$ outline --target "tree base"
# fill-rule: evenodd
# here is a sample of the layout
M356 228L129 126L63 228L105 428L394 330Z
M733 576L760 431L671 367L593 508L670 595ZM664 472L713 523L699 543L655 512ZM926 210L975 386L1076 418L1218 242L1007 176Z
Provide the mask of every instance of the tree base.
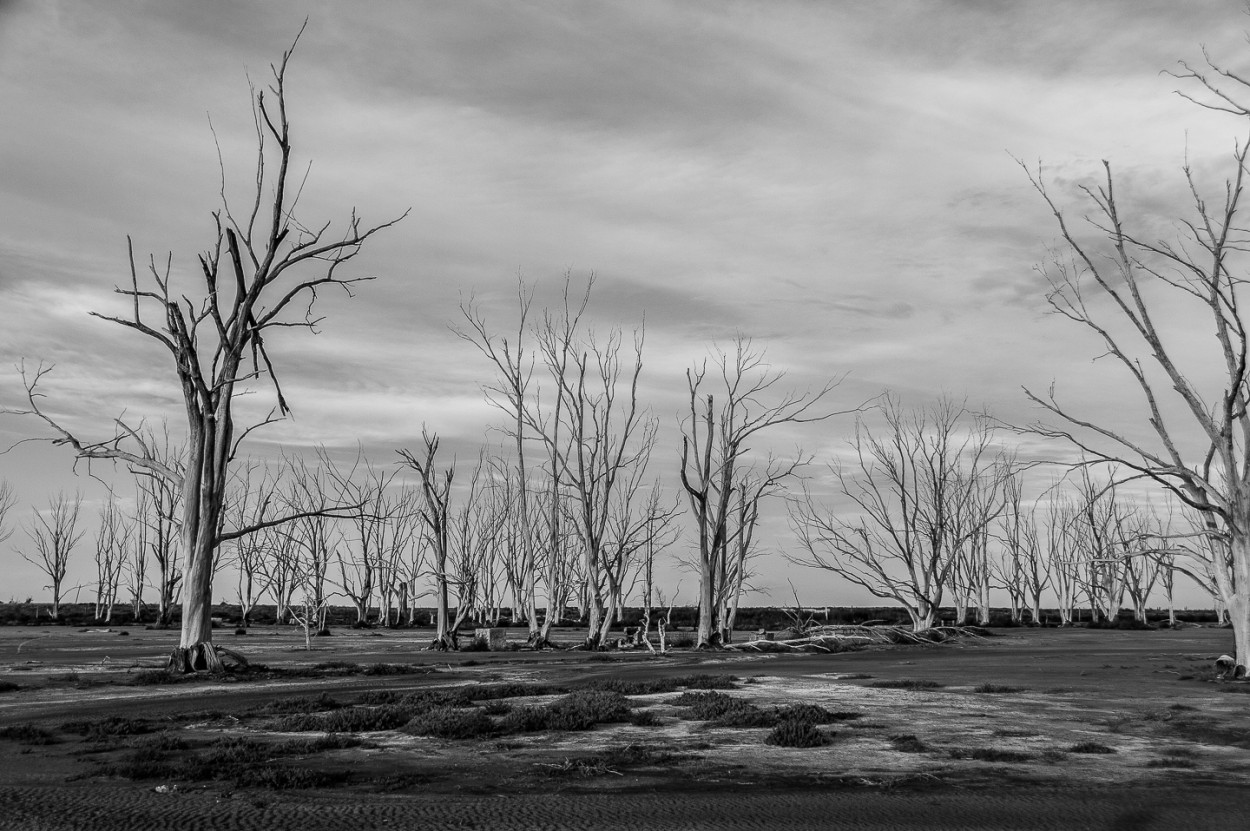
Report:
M200 643L187 647L178 647L171 652L167 665L167 671L177 674L189 674L197 672L206 672L212 674L219 674L239 670L246 671L249 665L247 659L237 652L209 643Z

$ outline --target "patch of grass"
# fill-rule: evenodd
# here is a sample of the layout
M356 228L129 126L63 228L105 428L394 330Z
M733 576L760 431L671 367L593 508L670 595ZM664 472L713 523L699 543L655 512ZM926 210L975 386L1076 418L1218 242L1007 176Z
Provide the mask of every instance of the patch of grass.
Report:
M837 680L841 681L854 680L866 680L874 677L873 675L865 673L852 673L839 676Z
M0 728L0 739L6 739L29 745L48 745L56 743L57 739L52 732L29 724L19 724Z
M715 690L738 689L740 679L731 675L693 674L686 676L639 681L627 681L619 679L602 679L590 682L584 687L588 689L605 690L629 696L674 692L680 689L703 690Z
M472 687L463 687L457 688L468 702L485 700L548 695L568 694L570 690L567 686L548 684L528 684L513 682L506 682Z
M1005 763L1020 763L1034 761L1034 755L1025 752L988 747L982 748L953 748L948 751L949 756L954 759L969 759L986 762Z
M330 733L351 733L397 729L411 720L415 714L411 709L394 705L386 705L378 707L349 707L322 714L293 714L279 720L273 727L279 732L301 732L318 731Z
M1038 736L1037 731L1025 729L1001 728L993 731L994 737L1015 738L1024 738Z
M193 752L184 744L168 744L150 740L135 747L115 762L102 766L102 774L135 780L170 779L185 781L229 781L240 787L248 786L280 790L326 787L347 779L347 774L294 767L278 762L284 756L305 755L331 749L358 745L359 741L350 737L328 736L321 739L272 743L237 737L219 739Z
M363 668L362 673L367 676L385 676L419 674L426 674L434 670L426 667L408 664L374 663Z
M778 718L784 721L804 721L819 725L854 720L863 717L862 713L847 711L830 711L818 705L802 703L782 707L777 710Z
M1090 741L1085 741L1076 744L1068 748L1068 752L1086 754L1112 754L1118 752L1115 748L1096 742Z
M169 751L182 751L190 748L191 744L185 739L168 731L163 731L155 735L142 739L135 745L136 751L151 753L161 753Z
M1024 688L1012 686L989 683L984 683L974 688L973 692L984 694L1006 694L1024 692Z
M701 692L684 692L668 703L688 708L684 717L705 722L714 727L772 727L778 723L779 718L776 712L765 711L747 700L726 695L716 691L705 691Z
M824 746L832 741L831 735L818 729L813 722L799 719L786 719L777 724L765 739L767 744L791 748L808 748Z
M1187 769L1196 767L1196 763L1192 759L1176 757L1166 757L1162 758L1148 760L1144 766L1148 768L1182 768Z
M463 739L478 738L495 734L498 730L489 716L479 708L464 708L444 706L431 709L415 717L403 727L404 732L416 735L427 735L445 739Z
M883 680L874 682L870 686L874 688L889 689L901 689L915 691L919 691L936 689L944 687L943 685L935 681L924 679L900 679L896 680Z
M320 695L315 697L307 696L273 700L258 708L257 712L272 714L312 713L341 709L345 705L333 698L327 693L323 691Z
M895 751L911 753L921 753L930 751L930 747L920 740L914 734L898 734L887 737Z
M628 721L632 711L628 701L621 693L598 690L578 690L543 706L513 708L502 720L501 727L506 732L573 731L588 730L601 723L612 723Z
M75 733L84 736L86 740L95 742L112 740L118 737L150 733L154 731L154 727L148 722L140 719L131 719L118 716L111 716L97 721L78 720L67 722L61 725L61 729L66 732Z

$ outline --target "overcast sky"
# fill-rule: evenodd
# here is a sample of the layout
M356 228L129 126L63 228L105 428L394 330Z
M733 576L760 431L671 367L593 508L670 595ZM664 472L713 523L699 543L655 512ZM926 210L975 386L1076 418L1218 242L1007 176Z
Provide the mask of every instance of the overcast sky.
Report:
M461 299L475 294L491 320L509 324L518 274L549 301L570 269L576 283L595 272L595 325L647 329L643 395L665 426L654 469L676 487L676 425L687 366L739 333L753 337L799 388L848 373L837 395L848 407L888 388L916 406L948 393L1018 424L1034 418L1020 386L1043 390L1054 379L1063 397L1121 425L1132 423L1131 390L1090 363L1098 344L1045 311L1044 282L1034 269L1054 243L1055 226L1014 158L1038 164L1064 200L1111 159L1127 200L1154 216L1179 193L1184 155L1201 175L1218 174L1246 125L1185 103L1166 70L1209 53L1234 68L1249 63L1242 2L1194 2L644 2L65 2L0 2L0 407L21 404L16 362L57 364L45 383L49 407L82 431L103 437L113 415L178 417L180 407L167 359L142 338L86 315L114 303L111 287L127 279L126 236L188 279L211 236L220 185L215 129L231 193L247 188L253 147L248 80L260 85L307 15L309 21L288 75L296 158L312 165L300 212L305 224L344 217L354 205L369 222L412 213L351 263L352 274L378 276L351 300L327 296L320 333L284 332L274 349L295 416L251 445L258 456L318 445L365 448L386 464L428 424L456 448L477 445L496 418L478 390L489 374L480 356L450 333ZM25 444L0 457L0 472L19 492L18 523L59 487L100 497L64 448ZM42 593L40 579L10 551L27 540L20 529L0 549L0 600ZM782 439L826 456L844 445L852 424L846 419ZM788 601L787 577L820 594L832 586L776 562L760 584ZM0 446L39 433L36 422L0 417ZM765 547L787 548L784 522L772 522ZM89 578L86 545L74 574Z

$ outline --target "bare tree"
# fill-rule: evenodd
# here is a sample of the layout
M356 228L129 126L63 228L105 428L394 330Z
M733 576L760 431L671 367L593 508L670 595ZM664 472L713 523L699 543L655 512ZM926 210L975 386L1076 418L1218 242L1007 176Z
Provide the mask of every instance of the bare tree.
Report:
M497 382L483 386L487 400L510 419L506 432L515 441L516 487L516 529L512 537L512 566L515 576L512 582L528 626L528 642L535 647L543 642L537 618L537 581L538 569L535 539L531 530L530 483L526 454L528 394L533 371L533 359L525 344L532 293L518 282L518 318L513 342L492 335L482 311L472 303L462 304L461 311L469 329L457 331L460 337L476 346L496 369Z
M699 616L697 644L700 648L717 647L728 638L725 600L729 595L727 583L736 556L734 546L745 541L754 529L754 511L735 512L735 504L742 504L739 497L754 480L762 495L774 492L807 461L800 452L789 462L771 458L762 462L763 470L752 469L751 442L761 434L779 427L823 421L837 414L823 407L839 381L831 381L817 390L800 393L780 389L786 373L772 369L765 360L765 354L744 337L737 337L730 352L718 348L713 354L710 378L707 360L686 372L690 408L682 423L681 478L696 529L699 583ZM750 520L745 528L734 520Z
M81 494L71 497L61 492L50 500L46 511L35 510L33 520L24 527L30 542L30 549L18 552L25 560L38 568L49 580L47 587L52 593L50 617L59 619L64 583L67 575L70 556L86 531L77 529L82 500Z
M41 409L39 385L49 368L43 366L25 378L29 408L22 412L39 418L82 459L118 459L138 471L170 483L181 495L182 515L179 529L185 566L180 643L171 656L171 668L180 671L224 668L212 642L211 604L216 550L220 545L258 530L254 528L223 529L222 517L231 466L240 442L253 430L290 413L265 338L279 328L313 328L319 321L312 308L322 288L338 287L347 291L363 278L340 278L339 267L356 256L370 237L398 220L369 227L353 211L341 232L331 233L331 223L309 226L294 218L303 181L291 171L292 138L287 113L286 73L294 44L272 68L272 84L255 93L253 110L257 145L253 197L238 215L227 198L223 163L221 208L213 214L214 242L198 261L203 283L198 297L175 285L172 254L161 267L150 257L142 283L129 239L130 283L115 290L131 305L127 315L95 314L149 338L169 353L186 410L187 450L176 467L162 462L137 429L117 418L115 435L102 441L83 440ZM235 422L234 401L250 380L266 378L277 402L274 411L262 422L243 427Z
M7 480L0 479L0 542L6 541L12 534L12 529L7 523L8 516L16 504L16 496L10 484Z
M880 406L886 429L875 433L860 416L852 444L854 467L830 466L839 493L851 501L857 513L847 518L819 505L810 493L792 508L792 522L804 550L795 560L798 564L830 570L880 598L898 602L907 611L916 632L934 625L959 552L996 517L995 512L978 510L986 477L994 474L992 451L994 432L988 420L945 398L923 411L904 413L894 397L887 396Z
M130 550L133 546L134 525L123 515L114 498L110 498L100 510L99 521L95 543L96 587L95 619L109 622L116 604L123 572L130 558Z
M432 435L423 429L424 454L419 456L405 449L398 452L402 460L420 475L425 505L421 512L433 557L432 569L435 582L436 634L430 648L443 651L458 649L455 630L451 625L449 614L450 604L449 574L451 519L451 489L455 474L455 462L440 474L436 464L439 441L437 434Z
M1134 228L1116 190L1110 163L1103 162L1102 184L1081 189L1095 217L1090 219L1097 239L1089 239L1074 227L1038 172L1030 180L1054 216L1069 258L1056 260L1045 272L1053 283L1048 302L1060 315L1099 337L1102 351L1124 371L1141 397L1139 406L1150 431L1141 437L1061 404L1053 395L1028 394L1059 426L1035 425L1037 433L1063 439L1094 459L1120 464L1134 475L1152 479L1200 515L1206 535L1226 540L1227 558L1215 556L1208 562L1218 593L1230 612L1239 667L1250 667L1250 462L1250 381L1246 324L1240 308L1244 292L1246 225L1241 216L1250 140L1235 144L1229 174L1215 198L1209 200L1189 164L1182 169L1192 202L1192 212L1176 221L1179 232L1176 241L1156 241L1154 223ZM1197 94L1181 93L1208 109L1250 119L1250 80L1209 60L1204 68L1183 64L1176 76L1196 84ZM1171 321L1188 321L1192 310L1209 321L1200 331L1187 323L1178 330L1170 329ZM1117 411L1122 410L1123 393L1115 391Z
M158 599L158 624L168 626L173 618L174 609L181 596L183 576L183 562L178 524L180 502L179 491L173 482L163 477L138 476L137 481L139 493L136 511L136 546L147 552L156 567L154 576Z

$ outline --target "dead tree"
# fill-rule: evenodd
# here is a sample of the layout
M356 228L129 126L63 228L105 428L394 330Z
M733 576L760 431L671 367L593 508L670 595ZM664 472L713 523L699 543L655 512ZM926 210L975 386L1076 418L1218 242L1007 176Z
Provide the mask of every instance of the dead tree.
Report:
M525 344L528 328L527 320L533 294L518 283L518 318L513 342L492 334L480 309L471 303L462 305L461 310L469 329L457 331L461 338L473 344L495 368L497 381L483 386L488 401L509 417L505 432L515 441L516 487L516 528L513 537L514 592L528 626L528 644L536 646L542 643L537 616L537 585L538 569L535 539L531 530L530 483L526 452L526 436L533 437L527 422L529 387L533 372L533 359Z
M130 550L133 545L133 525L122 513L115 500L111 497L100 510L95 545L96 587L95 620L110 622L114 606L116 605L123 573L130 558Z
M7 522L8 516L16 504L16 496L8 480L0 479L0 542L6 541L12 534L12 529Z
M680 475L696 529L699 583L699 618L697 640L698 648L720 647L726 639L725 622L718 609L724 609L725 583L734 555L733 546L744 530L735 526L735 503L752 475L769 483L770 492L795 473L805 460L800 452L792 462L769 460L765 470L752 473L751 444L761 434L784 426L824 421L838 414L823 407L839 381L830 381L817 390L800 393L779 389L786 373L773 370L748 338L740 337L734 341L732 353L716 348L712 358L712 378L706 360L686 373L689 398L689 413L683 418Z
M422 438L425 453L417 455L405 449L398 451L403 461L420 475L425 504L421 511L433 559L431 566L435 583L436 627L435 637L429 648L441 651L458 649L456 633L450 621L450 590L449 586L451 515L451 490L455 475L455 462L440 474L437 467L437 454L440 442L436 433L432 435L423 429Z
M185 565L180 642L169 661L175 671L224 669L212 641L211 610L215 554L220 545L258 530L254 528L223 529L222 518L231 466L241 441L255 429L290 413L266 339L281 328L313 328L319 321L312 308L322 290L335 287L348 291L363 278L339 277L339 269L359 252L370 237L399 220L367 227L353 210L341 231L332 232L330 222L308 225L294 217L304 176L291 170L292 134L287 112L286 73L294 46L272 68L272 84L255 93L253 110L257 145L253 197L237 215L226 195L224 167L220 209L213 213L213 243L198 259L201 284L198 294L175 284L172 253L163 265L149 257L143 281L129 240L130 282L116 290L130 305L126 314L94 314L153 340L170 356L186 414L186 452L175 467L161 461L136 428L117 419L115 435L102 441L80 438L42 409L40 383L50 368L44 366L25 378L29 408L21 412L39 418L83 460L118 460L145 474L168 482L179 492L182 509L179 530ZM260 422L246 426L235 423L234 399L252 381L264 379L276 400L272 415Z
M33 520L24 527L30 542L29 550L19 550L20 556L40 570L49 580L47 587L52 593L50 615L51 619L59 619L63 588L71 555L85 532L77 527L83 498L78 493L71 497L61 492L50 500L46 511L35 510Z
M1241 216L1250 141L1235 143L1228 175L1212 200L1188 163L1181 169L1193 204L1189 214L1177 219L1178 239L1156 240L1156 207L1148 205L1139 231L1116 190L1110 163L1104 162L1100 185L1083 187L1096 240L1070 224L1069 216L1038 173L1029 178L1054 217L1068 257L1058 260L1045 270L1053 285L1048 302L1061 316L1097 335L1102 353L1116 363L1140 397L1138 408L1151 434L1142 438L1059 402L1052 391L1045 395L1028 394L1056 424L1034 424L1034 432L1064 440L1090 457L1119 465L1134 476L1150 478L1200 515L1207 535L1225 540L1228 557L1215 556L1208 562L1220 597L1230 611L1238 667L1250 667L1250 459L1244 450L1250 433L1250 366L1245 319L1241 312L1245 284L1245 219ZM1182 64L1177 77L1196 85L1196 95L1182 94L1208 109L1250 120L1250 80L1209 60L1205 68ZM1199 330L1189 323L1191 311L1208 320ZM1121 411L1125 393L1109 389Z
M804 552L793 560L799 564L834 572L877 597L898 602L909 615L915 632L933 627L959 553L994 520L996 513L977 509L995 467L991 454L995 434L986 417L970 415L963 406L944 398L924 411L903 412L895 398L887 396L880 407L886 428L875 432L861 415L851 447L855 461L851 470L836 464L830 467L837 491L852 503L853 511L840 515L821 505L809 493L795 504L790 516Z

